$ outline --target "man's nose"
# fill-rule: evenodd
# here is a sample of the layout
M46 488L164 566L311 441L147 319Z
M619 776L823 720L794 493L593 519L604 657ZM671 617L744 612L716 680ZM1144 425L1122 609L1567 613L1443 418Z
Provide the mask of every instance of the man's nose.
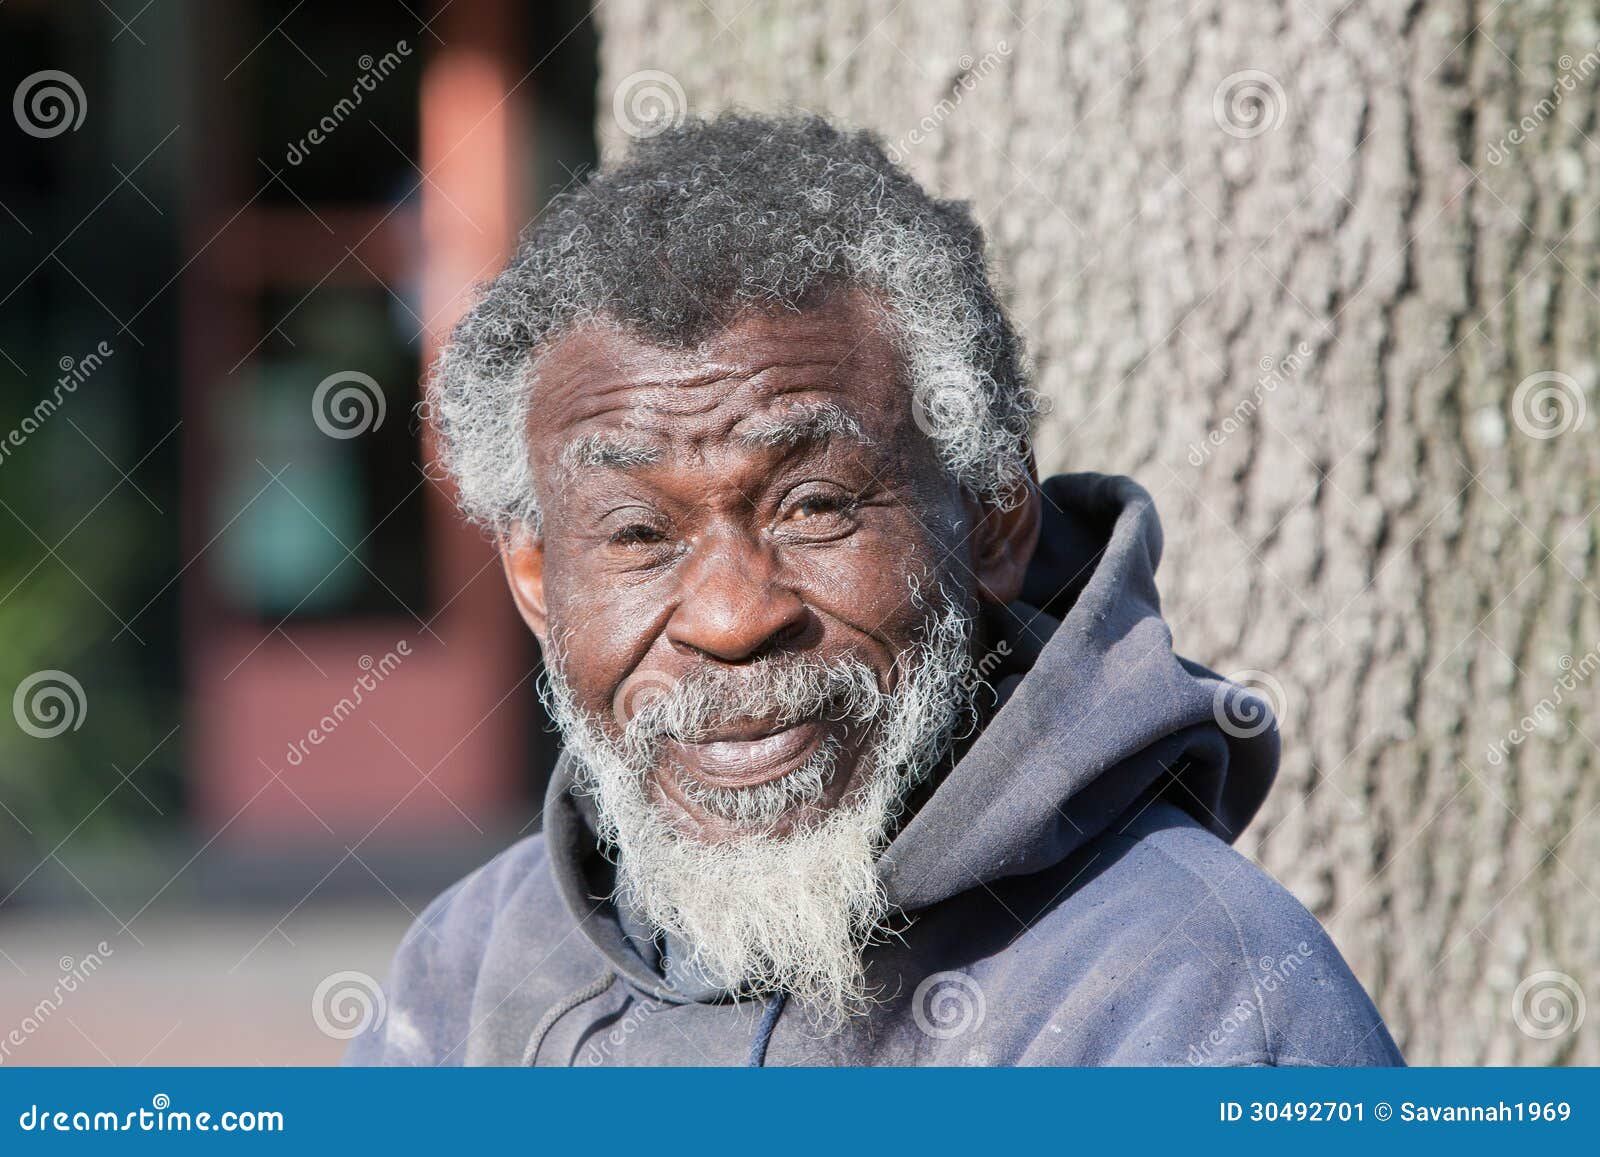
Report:
M744 536L729 535L700 544L681 574L683 585L677 607L665 630L672 645L722 662L735 663L754 659L797 635L805 627L806 606L793 589L780 580L778 561L770 549Z

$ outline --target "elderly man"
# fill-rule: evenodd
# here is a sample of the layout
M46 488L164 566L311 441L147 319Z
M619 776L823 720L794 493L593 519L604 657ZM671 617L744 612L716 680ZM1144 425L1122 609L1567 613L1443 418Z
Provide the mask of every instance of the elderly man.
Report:
M963 204L932 199L867 137L817 121L729 116L667 130L550 207L456 331L435 372L429 405L466 513L493 530L514 601L547 657L546 699L566 746L544 807L544 829L444 893L403 941L389 983L387 1020L351 1045L354 1064L1395 1064L1401 1059L1378 1015L1315 919L1229 844L1261 804L1277 765L1276 727L1262 701L1173 653L1153 582L1162 536L1149 496L1129 479L1076 473L1037 482L1029 440L1040 399L1027 385L1016 336L986 276L980 231Z

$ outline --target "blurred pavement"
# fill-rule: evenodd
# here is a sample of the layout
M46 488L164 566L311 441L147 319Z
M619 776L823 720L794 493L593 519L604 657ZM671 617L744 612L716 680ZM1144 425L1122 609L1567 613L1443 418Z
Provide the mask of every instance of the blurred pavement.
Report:
M386 897L380 902L311 906L284 917L275 907L152 913L129 932L120 932L116 920L79 911L57 917L42 909L9 914L0 924L0 1065L336 1065L345 1043L319 1030L312 1003L319 985L332 975L353 970L382 981L393 952L411 919L399 903ZM63 973L82 972L93 953L104 958L68 991L56 995ZM111 951L97 953L102 941Z

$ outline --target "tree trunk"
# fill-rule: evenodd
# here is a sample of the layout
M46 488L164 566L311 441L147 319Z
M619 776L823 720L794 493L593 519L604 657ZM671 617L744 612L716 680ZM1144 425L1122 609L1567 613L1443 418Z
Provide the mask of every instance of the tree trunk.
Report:
M1578 1027L1583 991L1600 995L1600 718L1582 709L1600 700L1600 617L1594 521L1600 498L1600 415L1586 413L1595 382L1599 25L1583 0L1522 5L1453 0L1184 1L841 0L781 6L735 0L614 0L602 6L601 139L613 155L657 99L702 115L727 106L811 109L878 131L913 173L939 193L973 201L1052 410L1037 437L1041 469L1128 472L1154 493L1168 534L1162 588L1180 652L1266 687L1281 708L1284 766L1263 814L1240 842L1324 920L1414 1063L1600 1063L1600 1014Z

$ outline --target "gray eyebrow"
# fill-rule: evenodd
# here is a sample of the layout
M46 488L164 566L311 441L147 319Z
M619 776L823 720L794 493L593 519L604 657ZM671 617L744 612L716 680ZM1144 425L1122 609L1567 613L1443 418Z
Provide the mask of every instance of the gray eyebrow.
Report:
M843 434L870 446L870 441L857 419L834 403L818 402L794 407L776 415L754 417L743 422L735 438L740 445L753 449L786 449L809 442L820 442L835 434ZM655 443L600 433L591 433L575 440L562 452L561 461L566 469L605 468L626 470L657 464L664 456L664 449Z
M591 467L628 469L655 464L661 459L663 452L659 445L602 434L590 434L579 438L570 444L562 454L562 462L568 469Z
M835 434L843 434L870 446L870 440L855 417L833 403L817 402L795 407L778 415L752 418L743 423L736 437L739 443L748 448L789 448L808 442L820 442Z

